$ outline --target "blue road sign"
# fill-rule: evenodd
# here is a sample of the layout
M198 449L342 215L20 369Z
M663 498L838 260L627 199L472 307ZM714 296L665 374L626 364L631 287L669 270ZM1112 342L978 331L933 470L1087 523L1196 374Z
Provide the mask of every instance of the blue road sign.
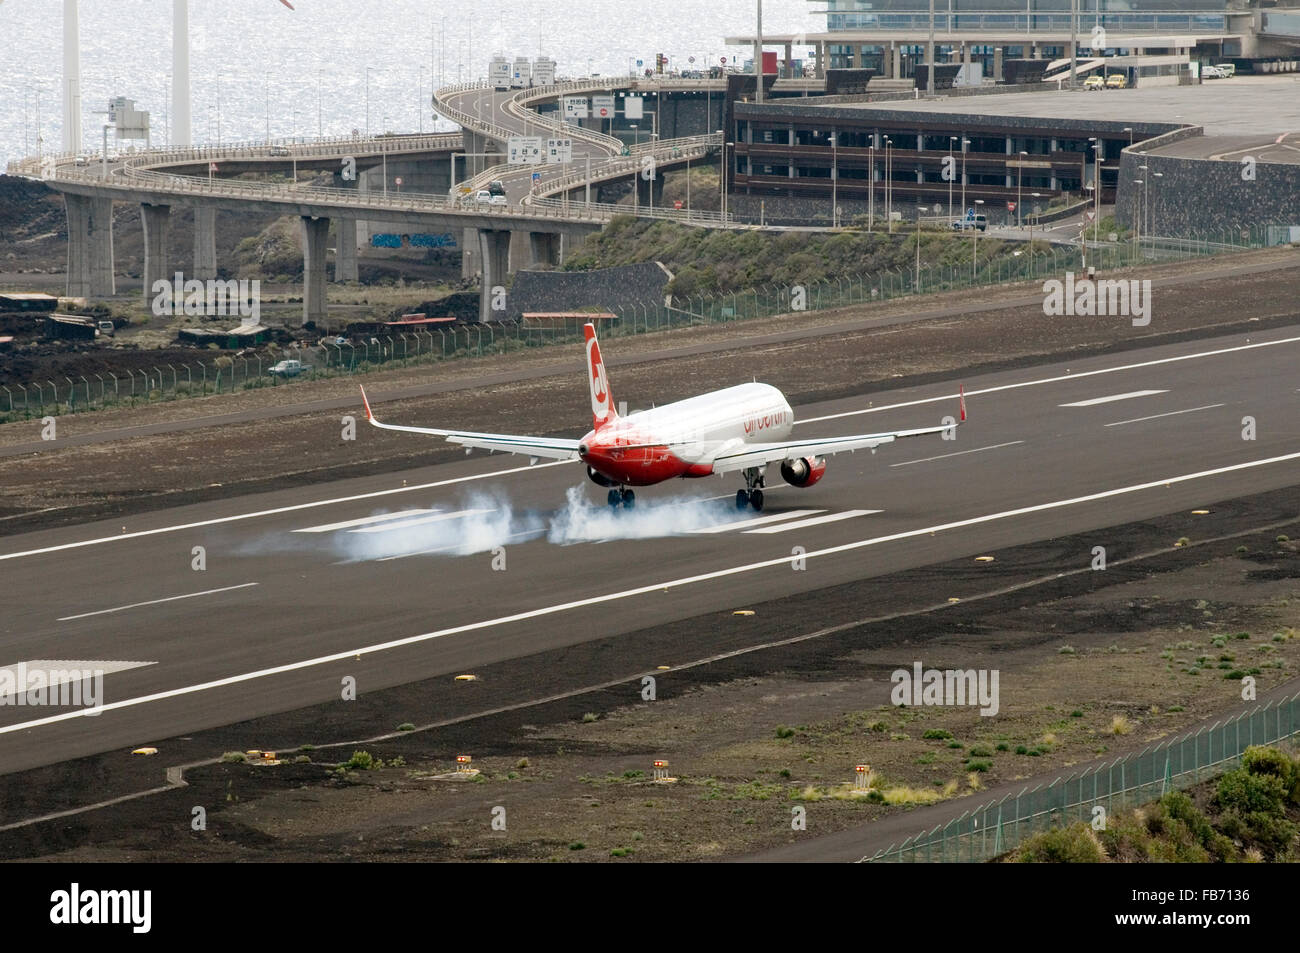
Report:
M532 172L532 179L534 182L539 181L541 176L539 172Z
M967 209L966 218L969 220L973 220L975 216L973 207Z

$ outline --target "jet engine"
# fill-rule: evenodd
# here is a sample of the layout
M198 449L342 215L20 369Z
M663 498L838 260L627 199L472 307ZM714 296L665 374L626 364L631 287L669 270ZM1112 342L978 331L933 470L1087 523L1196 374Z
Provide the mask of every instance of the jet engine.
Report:
M587 466L587 474L591 481L602 487L608 488L618 486L616 482L609 479L591 467Z
M819 481L825 473L826 462L824 458L798 458L791 460L785 460L780 467L780 473L782 478L787 484L801 488L811 487Z

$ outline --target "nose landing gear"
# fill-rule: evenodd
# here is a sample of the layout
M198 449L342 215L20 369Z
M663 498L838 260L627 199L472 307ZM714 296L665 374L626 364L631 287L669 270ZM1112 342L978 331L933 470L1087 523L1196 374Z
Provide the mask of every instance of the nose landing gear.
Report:
M608 505L612 508L616 509L620 507L627 509L631 509L635 507L635 495L632 490L625 488L610 489L607 496Z
M762 511L764 503L764 494L762 488L765 484L763 472L760 468L750 468L744 471L747 487L746 489L738 491L736 497L736 507L739 511L750 507L756 511Z

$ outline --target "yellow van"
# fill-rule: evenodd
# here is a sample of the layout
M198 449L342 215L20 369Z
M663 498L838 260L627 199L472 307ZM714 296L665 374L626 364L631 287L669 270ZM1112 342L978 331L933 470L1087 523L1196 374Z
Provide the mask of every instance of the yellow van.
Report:
M1109 89L1123 89L1127 88L1127 80L1125 75L1121 73L1117 73L1109 76L1106 80L1106 87Z

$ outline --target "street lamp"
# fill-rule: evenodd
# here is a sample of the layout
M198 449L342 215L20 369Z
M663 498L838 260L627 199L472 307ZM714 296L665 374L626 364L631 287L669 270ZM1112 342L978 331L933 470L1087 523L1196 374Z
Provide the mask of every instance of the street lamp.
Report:
M832 147L832 152L833 160L831 172L832 186L832 227L837 228L839 224L839 217L837 197L837 185L838 181L837 166L837 137L834 131L829 136L830 143Z
M979 231L978 222L978 208L976 208L976 221L974 222L973 233L972 273L972 283L976 282L977 258L977 244ZM978 207L985 204L984 200L975 199L973 204Z
M963 158L962 171L962 209L966 209L966 182L967 178L966 169L966 161L967 147L972 144L971 140L963 137L961 141L962 145Z
M1124 127L1121 131L1129 133L1129 146L1131 147L1133 143L1133 127Z
M875 174L874 157L876 134L873 130L869 147L869 231L874 231L874 194L875 190L874 179Z
M886 158L885 163L885 188L887 223L887 231L892 235L892 140L886 136L885 141Z
M1141 236L1141 228L1142 220L1141 216L1142 206L1141 202L1144 197L1145 182L1142 178L1133 180L1135 185L1143 186L1143 190L1139 195L1139 208L1134 222L1135 230L1135 251L1140 248Z
M914 285L914 291L919 293L920 287L920 230L922 214L928 212L928 207L918 205L916 217L916 238L915 261L916 279Z
M951 213L953 202L953 181L952 176L955 170L955 161L953 157L953 145L958 137L954 136L949 136L949 161L948 165L949 175L949 197L948 208Z
M1016 211L1017 217L1017 228L1023 227L1023 211L1021 197L1021 188L1023 176L1024 158L1021 158L1018 168L1017 201ZM1023 157L1028 157L1028 152L1023 150L1018 153Z
M1152 222L1155 217L1151 207L1153 202L1148 205L1148 217L1146 223L1146 231L1149 236L1152 232L1153 227ZM1154 179L1164 178L1164 173L1154 172L1152 174ZM1159 193L1157 191L1157 199Z

